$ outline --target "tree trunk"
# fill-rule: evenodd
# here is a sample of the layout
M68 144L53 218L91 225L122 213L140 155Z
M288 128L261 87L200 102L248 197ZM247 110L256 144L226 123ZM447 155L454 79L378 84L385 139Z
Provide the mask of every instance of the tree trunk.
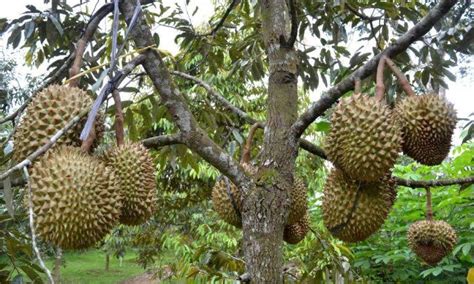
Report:
M56 253L54 265L53 274L53 279L55 283L61 283L61 274L60 274L62 262L62 252L61 248L57 248Z
M244 242L243 247L246 263L246 269L252 283L283 283L282 272L283 263L282 246L283 231L288 216L289 198L289 191L293 183L293 176L297 151L297 140L291 137L290 129L297 116L297 84L296 71L297 61L296 54L292 46L283 46L279 43L289 38L290 23L288 9L285 0L263 0L262 5L262 28L270 69L268 86L267 115L261 164L255 179L257 186L244 200L243 219Z
M108 271L109 271L110 261L110 257L109 253L106 253L106 259L105 270Z

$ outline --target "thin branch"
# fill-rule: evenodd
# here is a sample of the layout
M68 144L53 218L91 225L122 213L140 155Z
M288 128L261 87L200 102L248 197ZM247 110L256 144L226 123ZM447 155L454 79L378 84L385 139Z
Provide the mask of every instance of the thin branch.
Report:
M287 42L283 36L280 37L280 42L284 47L289 48L293 48L294 45L296 41L298 32L298 20L297 11L295 3L296 0L289 0L289 11L291 19L291 27L290 36Z
M412 180L408 179L404 179L397 177L393 177L393 178L397 185L402 186L414 188L424 188L444 186L457 185L469 185L474 184L474 176L470 176L472 177L453 179L443 179L423 181Z
M367 77L375 71L378 62L382 55L392 58L406 50L411 44L418 40L424 35L456 4L457 0L442 0L419 22L403 35L399 39L389 46L382 52L370 60L363 66L355 71L344 80L328 90L318 101L314 103L297 119L292 128L292 134L296 137L300 137L306 129L313 121L324 113L328 109L345 93L354 87L355 78L363 79Z
M25 179L28 185L27 187L28 189L28 202L29 222L29 226L30 226L32 246L38 260L42 269L44 270L51 284L54 284L54 281L50 271L45 264L42 258L36 242L36 237L34 221L33 203L32 198L32 193L31 184L27 167L25 167L27 166L23 167L23 171ZM32 279L33 281L36 279Z
M243 152L241 160L241 163L249 163L251 160L251 153L252 145L255 133L258 128L263 128L264 124L260 122L255 122L251 127L249 131L247 139L242 152Z
M344 3L344 7L347 7L350 12L351 12L363 20L368 21L373 21L378 20L382 17L372 17L368 16L363 13L359 11L354 7L352 7L348 2Z
M119 91L115 89L112 93L115 107L115 130L117 145L119 146L124 144L124 118L121 100Z
M223 16L213 29L208 33L200 35L198 36L214 36L217 32L223 25L233 9L242 1L240 0L232 0L231 4L228 7L225 12Z
M74 79L70 80L69 85L74 87L78 86L79 82L79 78L74 78L80 71L82 63L84 53L86 49L87 44L93 36L103 18L105 18L108 14L112 12L114 7L113 3L109 3L102 6L96 13L91 16L81 37L77 42L75 52L75 56L73 64L69 70L69 77Z
M404 186L414 188L425 188L441 186L458 185L469 185L474 184L474 176L469 177L465 178L451 179L442 179L423 181L412 180L400 178L401 177L392 176L392 178L398 186ZM311 153L320 157L320 158L328 160L324 150L308 141L304 139L300 139L300 147Z
M164 146L172 145L177 144L184 144L184 142L182 139L181 134L177 133L176 134L164 135L152 137L141 140L142 144L147 148L158 148Z
M209 84L202 80L189 74L177 71L171 71L170 73L195 82L201 86L212 96L226 108L230 110L242 119L252 124L258 121L252 118L246 113L237 107L235 106L224 97L220 94L212 87Z
M301 138L299 141L299 146L310 153L314 154L314 155L318 156L323 159L328 159L323 149L315 145L309 141Z

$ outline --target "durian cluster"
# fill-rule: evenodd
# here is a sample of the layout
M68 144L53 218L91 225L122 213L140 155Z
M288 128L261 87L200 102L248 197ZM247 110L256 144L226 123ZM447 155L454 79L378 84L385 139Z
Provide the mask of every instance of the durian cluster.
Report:
M303 180L297 177L294 181L293 186L290 190L290 197L291 201L290 205L289 214L284 231L284 240L290 244L295 244L301 241L305 236L309 230L309 216L307 212L308 208L307 199L307 188ZM224 221L239 228L243 227L241 214L242 208L241 193L238 187L225 177L216 183L212 190L212 200L214 209ZM249 176L254 176L258 170L255 167L247 163L241 163L242 167Z
M153 162L149 153L141 144L133 143L118 146L108 151L103 157L95 156L85 153L78 147L81 143L79 136L85 123L85 117L76 127L66 132L58 142L32 165L30 171L30 179L32 208L36 218L35 226L38 234L42 239L64 249L80 249L90 247L105 236L117 224L138 225L150 218L155 208L155 180ZM89 108L92 102L91 98L79 88L65 86L52 85L37 94L28 106L14 136L14 149L13 158L17 161L21 161L46 143L55 133L61 129L73 118ZM93 145L98 145L104 131L103 118L99 116L95 123L96 139Z
M377 231L382 225L387 217L396 197L395 185L389 176L401 149L407 155L419 162L428 165L439 164L448 154L452 136L456 121L456 114L452 105L442 97L431 94L404 98L393 111L380 100L361 94L355 94L352 96L341 100L335 108L332 115L332 127L325 143L325 149L328 157L336 167L331 172L325 184L323 200L323 218L325 225L334 236L344 241L351 242L362 241Z

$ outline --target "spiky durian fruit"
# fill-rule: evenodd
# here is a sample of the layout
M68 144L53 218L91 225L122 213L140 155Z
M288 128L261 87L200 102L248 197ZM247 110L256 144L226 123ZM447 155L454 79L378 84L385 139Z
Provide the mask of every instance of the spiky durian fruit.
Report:
M30 181L31 185L33 210L36 216L36 231L41 238L54 244L64 249L78 249L90 247L105 236L118 222L121 204L121 198L117 188L113 171L100 161L83 153L77 148L62 146L42 156L31 170Z
M149 219L155 211L156 201L156 185L153 161L147 149L141 143L124 143L126 144L111 149L105 154L104 158L107 165L114 169L118 184L119 190L123 198L120 219L120 223L128 225L138 225L143 223Z
M456 231L447 223L443 221L434 221L422 220L424 221L419 221L412 224L409 229L407 235L409 245L413 252L430 265L435 265L451 252L457 241Z
M13 159L18 162L24 160L27 156L35 151L49 141L52 136L61 129L73 118L85 110L92 104L92 100L85 91L75 87L71 87L64 85L51 85L34 96L30 104L28 105L13 137L14 145ZM82 121L60 138L56 145L68 145L79 146L81 142L79 137L85 122L86 118L83 118ZM96 124L96 130L97 142L103 135L103 116L99 115Z
M364 183L354 180L347 176L339 169L333 169L330 174L327 180L324 188L322 209L324 223L333 236L347 242L356 242L364 240L377 231L382 225L387 217L392 206L396 195L394 187L394 183L388 176L375 183Z
M306 212L301 219L297 222L293 224L287 225L285 226L284 231L283 240L290 244L296 244L303 240L309 230L310 225L309 220L309 216L307 212Z
M291 202L290 206L290 210L287 222L287 224L294 224L300 221L304 217L306 213L308 208L307 193L307 188L303 180L299 177L295 177L293 187L290 194Z
M425 94L427 95L405 97L395 108L398 120L402 128L403 138L403 152L417 161L426 165L434 165L439 164L445 159L449 152L451 144L451 140L457 121L456 114L453 105L444 98L434 94Z
M240 191L237 186L232 183L228 178L224 177L216 183L212 190L212 201L214 209L224 221L239 228L242 227L242 221L240 213L242 209L241 195ZM243 163L242 166L247 174L252 175L256 174L256 169L251 165L247 163Z
M325 142L325 149L330 160L352 178L362 181L375 181L387 174L393 166L401 148L401 137L400 128L393 118L391 112L385 105L374 98L360 94L356 94L339 102L334 111L331 119L332 125L331 130Z

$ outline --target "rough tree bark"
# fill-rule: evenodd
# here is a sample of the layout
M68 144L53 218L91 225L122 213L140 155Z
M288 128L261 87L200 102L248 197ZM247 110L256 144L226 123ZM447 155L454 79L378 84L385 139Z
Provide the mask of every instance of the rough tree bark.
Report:
M298 143L296 139L289 139L289 132L297 116L297 87L296 68L297 64L296 53L292 46L282 45L290 36L289 13L285 0L267 0L262 2L263 7L262 30L270 68L269 72L267 110L267 121L264 132L264 142L261 163L256 179L257 187L244 199L243 212L243 229L244 237L243 248L246 261L246 269L252 283L281 283L283 262L282 249L283 232L288 214L289 200L289 190L292 186Z

